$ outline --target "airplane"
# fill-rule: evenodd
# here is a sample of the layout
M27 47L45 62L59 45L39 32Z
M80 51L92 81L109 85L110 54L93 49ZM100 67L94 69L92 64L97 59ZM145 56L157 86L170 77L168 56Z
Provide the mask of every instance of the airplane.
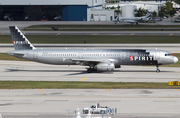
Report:
M148 21L151 17L151 13L148 12L145 16L139 17L116 17L116 19L112 21L116 23L114 24L116 24L120 22L124 22L131 23L132 26L135 22L137 26L138 24L138 22L141 21Z
M94 71L112 71L116 68L121 68L121 65L156 65L157 69L156 72L160 72L159 65L163 65L176 63L179 59L170 53L164 50L154 49L66 49L38 49L34 47L18 28L17 26L11 26L9 27L10 29L11 35L15 50L5 52L9 55L24 59L41 63L57 65L76 65L89 66L89 69L88 67L86 72L91 73Z

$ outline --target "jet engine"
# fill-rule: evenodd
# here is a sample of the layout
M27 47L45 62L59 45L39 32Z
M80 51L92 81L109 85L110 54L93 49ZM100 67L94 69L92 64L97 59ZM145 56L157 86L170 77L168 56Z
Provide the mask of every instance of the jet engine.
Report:
M114 63L100 63L96 65L95 68L96 70L101 71L113 71L115 67Z

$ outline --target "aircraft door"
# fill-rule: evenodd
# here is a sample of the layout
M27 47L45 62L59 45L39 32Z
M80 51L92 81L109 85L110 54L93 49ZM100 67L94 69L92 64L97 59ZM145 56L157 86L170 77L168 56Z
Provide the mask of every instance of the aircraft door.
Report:
M79 53L78 56L79 59L83 59L83 53Z

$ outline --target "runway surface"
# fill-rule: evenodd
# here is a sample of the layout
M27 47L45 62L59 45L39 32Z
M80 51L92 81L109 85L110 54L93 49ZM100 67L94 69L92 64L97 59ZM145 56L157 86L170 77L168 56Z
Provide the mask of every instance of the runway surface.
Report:
M81 49L81 48L83 49L85 48L90 49L94 48L95 49L157 49L155 48L168 51L172 53L180 53L180 44L33 44L34 46L38 48L49 49L60 49L64 48L73 49L78 49L76 48ZM14 50L14 48L13 44L0 44L0 52L3 52L4 53L10 50Z
M17 89L9 90L5 89L5 90L0 89L0 112L4 118L63 118L67 118L67 110L75 110L79 107L80 111L85 107L87 107L93 104L100 103L101 106L107 106L113 108L117 108L117 113L113 118L179 118L180 116L179 108L180 104L180 89L74 89L43 89L37 90L39 89L35 89L15 90Z
M13 81L17 80L26 81L79 81L100 82L163 82L167 83L169 81L180 81L180 68L176 67L160 67L161 72L160 73L156 73L156 67L154 66L122 66L122 68L118 69L117 69L113 72L103 72L87 73L85 68L87 68L85 66L73 65L74 66L60 65L52 65L42 64L34 62L24 61L0 61L0 80L8 80Z

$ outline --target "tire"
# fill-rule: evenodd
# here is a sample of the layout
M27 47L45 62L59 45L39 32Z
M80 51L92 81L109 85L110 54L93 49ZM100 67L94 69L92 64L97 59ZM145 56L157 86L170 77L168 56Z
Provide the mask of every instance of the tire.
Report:
M90 68L88 68L87 71L87 73L92 73L92 69Z
M105 114L105 112L106 111L102 110L101 109L100 114Z
M88 112L88 110L84 110L83 113L83 114L87 114Z
M157 69L156 72L159 73L160 71L160 69Z

